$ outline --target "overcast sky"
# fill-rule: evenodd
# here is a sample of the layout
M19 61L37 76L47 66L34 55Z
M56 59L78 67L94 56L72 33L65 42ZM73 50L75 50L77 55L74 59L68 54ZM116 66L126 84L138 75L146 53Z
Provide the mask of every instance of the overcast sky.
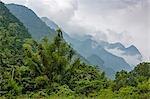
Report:
M144 57L145 60L148 60L150 57L150 44L148 44L150 41L150 29L149 31L150 25L150 21L149 17L150 11L150 0L1 0L7 3L15 3L25 5L31 9L34 10L37 15L41 17L45 16L56 22L64 31L71 35L78 35L89 34L94 36L94 37L97 41L101 40L105 40L109 42L118 42L118 41L122 43L126 46L133 44L138 48Z

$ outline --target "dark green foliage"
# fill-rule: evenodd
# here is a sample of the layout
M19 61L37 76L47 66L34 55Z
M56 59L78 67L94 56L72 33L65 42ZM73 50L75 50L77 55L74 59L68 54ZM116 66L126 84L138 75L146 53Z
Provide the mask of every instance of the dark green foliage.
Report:
M139 64L137 67L136 66L134 70L129 73L136 77L141 76L143 76L148 79L150 76L150 63L143 63Z
M21 22L9 12L9 11L4 5L1 1L0 4L0 94L6 94L6 92L8 96L13 95L19 95L21 92L22 88L14 78L15 78L15 76L16 68L17 68L22 65L23 65L23 44L25 39L27 38L31 38L30 34L28 32Z
M35 41L30 39L24 44L25 56L25 65L29 67L32 71L33 81L35 78L35 83L36 87L35 90L43 89L47 88L50 89L47 94L51 94L55 90L56 90L53 86L54 83L58 84L60 87L66 85L64 86L68 86L69 90L71 90L78 94L82 94L87 95L91 93L95 92L101 89L101 88L108 87L107 82L106 84L107 80L104 75L104 74L98 71L93 67L80 62L80 59L76 58L74 58L75 53L71 47L63 40L63 38L61 30L58 30L58 35L55 37L53 42L49 43L48 39L44 38L42 43L39 44Z
M146 62L148 63L145 62L143 63L141 63L138 65L130 72L129 73L125 71L118 72L116 75L115 85L113 87L113 91L117 91L120 95L123 91L123 93L129 94L125 96L130 96L134 97L132 96L136 95L141 98L147 99L150 95L150 63Z
M31 37L29 33L28 33L26 29L20 21L10 13L8 9L5 7L3 3L0 3L0 65L2 66L9 67L11 65L20 65L22 60L22 44L23 44L25 39Z

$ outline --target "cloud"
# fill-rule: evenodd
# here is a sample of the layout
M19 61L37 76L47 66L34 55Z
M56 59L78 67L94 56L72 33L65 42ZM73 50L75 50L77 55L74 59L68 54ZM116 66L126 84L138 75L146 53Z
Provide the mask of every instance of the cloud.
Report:
M142 61L138 58L140 57L141 57L141 56L137 54L135 55L127 55L123 53L125 52L117 48L113 49L110 49L106 48L107 51L114 54L114 55L119 56L125 59L125 61L129 63L130 65L130 67L131 65L133 69L137 64L138 64Z
M92 27L91 30L92 28L94 33L95 31L95 27L97 31L103 31L107 36L107 40L110 42L118 42L118 41L128 46L132 44L136 46L142 53L146 61L149 57L150 53L150 49L148 44L149 40L149 34L150 32L148 30L150 25L149 24L148 14L150 3L148 3L148 0L97 0L97 2L91 3L94 1L88 0L80 0L85 2L79 6L80 10L76 11L79 19L83 21L84 24L81 24L88 27L86 28ZM97 38L99 34L101 38L101 32L97 33L96 38ZM107 31L110 30L112 31Z
M150 45L148 44L150 37L150 21L149 17L150 11L150 0L1 0L7 3L12 3L23 4L27 6L33 10L40 16L45 16L53 20L69 34L71 35L78 34L78 35L89 34L93 36L97 40L106 40L110 42L118 42L118 41L128 46L132 44L136 46L141 52L145 59L147 61L150 56Z
M29 1L27 0L0 0L6 3L14 3L23 5L27 3Z
M40 16L46 16L57 22L62 25L62 24L67 22L71 19L70 18L74 16L74 10L77 9L77 1L75 0L1 0L7 3L14 3L21 4L25 5L31 9L35 11L34 12Z
M125 31L118 33L115 31L108 29L106 33L105 34L107 35L108 41L109 42L113 43L117 42L121 42L126 46L130 46L128 45L133 43L133 39L135 39L129 34L131 33L129 33L126 31Z
M53 20L62 27L66 27L67 22L71 21L70 20L74 15L74 10L77 9L77 4L76 4L77 2L73 0L41 0L43 1L39 0L29 0L27 6L28 6L32 9L40 16L46 16L50 18L52 20Z

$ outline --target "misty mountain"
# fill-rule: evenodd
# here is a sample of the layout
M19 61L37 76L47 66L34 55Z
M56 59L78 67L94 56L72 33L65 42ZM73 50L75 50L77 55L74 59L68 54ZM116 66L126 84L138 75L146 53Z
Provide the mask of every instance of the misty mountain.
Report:
M141 59L142 57L142 56L138 49L133 45L129 46L130 47L125 48L125 46L118 42L116 43L110 43L109 45L109 43L106 45L104 46L107 47L109 49L118 49L124 51L124 54L129 55L134 55L138 54L141 55Z
M8 9L9 9L11 13L15 15L24 25L29 31L29 32L32 36L35 39L39 41L46 36L49 37L50 41L51 40L55 37L56 33L56 31L54 30L58 29L58 27L54 22L49 20L47 23L47 24L41 20L46 20L47 22L47 18L45 17L44 19L44 17L41 19L30 9L24 6L15 4L8 4L6 5ZM75 50L76 54L76 57L79 57L83 62L90 63L87 60L76 51ZM70 38L68 37L70 36L65 33L63 33L64 36L68 38ZM49 24L51 25L46 25Z
M79 52L80 56L85 60L88 60L89 63L93 65L98 65L100 69L104 70L109 77L114 77L115 72L119 71L123 69L128 71L132 69L131 68L127 61L126 63L124 58L113 53L110 50L118 48L126 53L131 54L135 53L133 50L133 46L132 48L131 46L132 50L130 53L130 48L125 48L121 43L111 44L105 41L97 42L94 40L93 40L91 36L86 36L81 40L74 37L70 37L67 33L63 32L64 37L67 42L71 44L76 51ZM54 37L55 33L55 30L60 27L54 22L45 17L42 17L41 19L31 10L24 6L17 5L13 4L8 4L7 6L12 13L22 22L23 22L27 29L28 27L29 31L34 38L38 40L39 40L45 36L50 35L50 37ZM85 57L86 59L83 58Z
M82 38L82 40L74 38L75 37L71 37L66 33L64 31L64 37L67 42L71 43L74 49L76 50L84 57L90 62L90 64L94 65L99 66L100 69L106 72L106 75L112 78L114 78L115 74L115 72L119 71L123 69L128 71L132 69L131 68L129 64L122 58L115 55L114 55L106 50L105 51L105 46L107 46L110 44L106 42L102 41L100 45L97 41L92 40L92 36L88 35ZM51 21L50 19L47 23L46 21L48 19L47 17L45 21L44 19L43 21L50 27L55 26L53 25L51 26ZM55 23L54 21L53 23Z
M59 26L54 22L50 20L46 17L42 17L41 20L47 24L50 28L55 30L59 28Z
M75 38L76 37L71 37L65 33L64 32L64 37L66 40L66 41L70 42L73 46L82 56L86 57L87 60L93 65L99 65L99 66L102 70L106 71L106 74L110 76L110 75L114 74L117 70L125 69L126 70L131 70L130 65L133 66L134 66L140 62L141 62L142 58L142 56L138 49L133 45L130 45L132 46L126 48L125 46L118 42L116 43L109 43L105 41L96 42L92 37L93 36L87 35L86 36L79 38L81 37ZM45 18L45 20L43 20L49 27L57 26L57 27L59 26L55 24L55 22L53 22L50 20L47 19L49 18ZM110 50L114 50L118 51L118 50L122 53L115 53L112 51ZM54 23L53 25L51 26L52 23ZM130 59L133 58L132 60ZM132 58L129 58L130 57Z
M138 64L141 62L142 62L143 57L142 56L138 49L133 45L129 46L130 47L125 47L124 45L119 42L114 43L110 43L102 40L97 41L99 42L95 41L98 43L96 44L99 45L109 52L117 56L124 58L127 63L133 68ZM84 35L86 36L83 36L80 38L82 41L88 39L92 39L94 42L95 40L94 37L88 35ZM78 36L77 38L79 38Z
M88 57L87 58L88 61L91 61L91 64L97 66L101 64L102 67L104 63L104 62L99 56L92 54L94 55L92 55ZM101 66L100 68L102 68Z
M109 43L105 42L104 41L100 43L100 44L95 41L91 39L91 36L86 36L81 40L71 37L64 32L64 36L65 40L72 44L74 49L76 50L83 56L93 65L99 66L99 68L105 71L108 77L109 76L114 77L115 72L118 71L123 70L121 69L127 70L131 70L131 68L129 64L122 58L114 55L111 53L109 53L106 49L105 51L105 46L111 45ZM59 26L55 24L55 22L52 22L50 19L49 21L48 20L48 18L44 18L47 19L43 20L49 27L57 26L56 28ZM53 25L51 26L51 23L53 23L56 25ZM47 20L48 21L48 22L47 22L45 21Z
M21 5L12 4L8 4L6 5L7 7L10 11L12 13L23 23L30 33L34 39L38 40L42 39L40 38L43 37L47 35L47 36L52 37L55 35L55 31L49 28L36 14L30 9L26 7Z
M124 49L125 52L129 55L134 55L138 54L141 55L142 58L142 56L138 49L133 45L132 45L129 47Z
M109 52L120 57L124 58L126 62L127 61L129 63L132 68L133 68L142 61L142 56L138 49L133 45L132 45L128 47L123 46L121 43L114 43L112 44L108 44L103 47Z

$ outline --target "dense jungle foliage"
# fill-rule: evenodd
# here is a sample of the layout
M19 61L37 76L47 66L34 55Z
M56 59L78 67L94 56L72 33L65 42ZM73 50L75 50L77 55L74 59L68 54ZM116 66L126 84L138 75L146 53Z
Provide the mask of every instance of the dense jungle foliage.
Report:
M150 62L145 62L138 65L131 71L127 72L123 70L116 73L116 76L115 80L111 80L106 77L104 72L99 71L96 67L88 65L83 62L81 62L80 58L76 57L76 53L73 49L63 38L61 30L57 30L57 36L51 41L48 40L48 37L46 37L40 42L33 40L27 30L19 20L11 14L7 8L5 7L3 3L0 3L0 99L5 99L9 98L20 99L32 98L37 99L45 98L56 99L60 99L77 98L82 99L87 98L92 99L90 98L99 99L112 99L116 98L121 99L148 99L150 96Z

